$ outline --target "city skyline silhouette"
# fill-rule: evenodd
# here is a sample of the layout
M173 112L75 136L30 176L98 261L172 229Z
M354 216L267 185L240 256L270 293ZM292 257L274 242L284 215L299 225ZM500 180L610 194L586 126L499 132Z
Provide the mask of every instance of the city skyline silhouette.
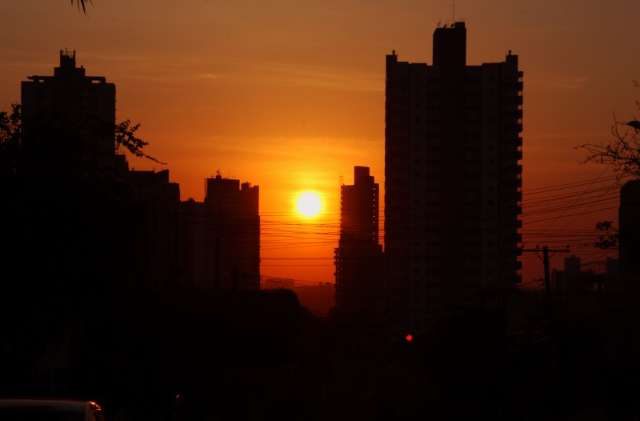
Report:
M179 11L159 39L166 41L167 48L159 52L134 24L125 26L117 20L111 28L98 23L114 15L117 4L94 2L86 16L71 7L44 6L48 13L67 23L75 35L52 31L45 44L36 45L33 36L16 40L14 44L34 47L7 51L0 90L4 110L18 98L16 82L31 74L47 74L57 60L56 53L62 47L77 49L79 62L94 73L106 75L119 86L118 118L142 122L142 135L151 142L150 152L170 164L172 180L181 184L182 199L203 200L202 180L220 170L225 177L249 179L262 187L261 212L274 223L297 223L290 201L299 190L318 189L326 196L327 210L322 223L338 226L340 176L348 183L352 165L369 165L378 180L383 180L383 119L384 65L379 58L394 49L409 61L430 62L432 27L450 19L450 4L433 2L414 7L419 13L406 19L416 25L404 25L398 34L385 38L374 33L375 17L394 12L389 4L365 8L362 15L354 5L344 4L329 12L313 2L297 11L311 26L329 35L318 38L299 25L295 13L276 14L288 6L279 2L273 11L247 11L255 25L246 28L249 43L238 36L245 23L237 24L242 7L225 6L214 15L230 23L217 29L230 36L207 35L203 25L214 11L208 6ZM574 21L570 19L573 8L560 6L543 11L537 3L526 3L511 9L515 14L509 20L496 22L494 17L470 3L458 2L458 16L470 19L470 64L501 59L510 48L519 54L530 81L525 96L526 110L524 165L525 191L556 185L555 179L567 169L572 182L599 177L600 168L581 165L582 155L572 148L580 144L607 140L613 111L622 117L633 106L633 57L624 52L631 48L619 33L631 30L632 25L619 24L598 36L580 29L595 25L598 7L590 2ZM324 257L325 264L310 259L293 270L284 269L280 261L264 262L264 274L316 282L333 280L332 255L338 236L330 243L314 233L315 229L300 229L299 248L277 238L263 244L266 257ZM23 8L5 6L10 22L41 18L27 2ZM524 256L526 283L542 277L541 267L534 256ZM613 219L614 213L603 212L575 222L575 232L593 228L594 220ZM603 11L605 22L634 15L614 8ZM361 54L351 54L357 42L348 33L369 37ZM141 169L161 169L159 164L135 160L131 165ZM322 53L304 53L301 43L322 45ZM560 99L563 105L558 118L545 104ZM128 23L145 8L140 4L130 9L133 16L124 18ZM538 231L525 238L528 246L536 246ZM574 50L575 62L564 58L561 51ZM591 65L592 48L604 59ZM188 19L195 19L190 31L179 30ZM117 45L106 41L111 33L124 42ZM624 61L607 73L606 62ZM286 36L289 31L301 33L299 42ZM552 161L544 151L543 145L556 151ZM6 39L13 39L15 32L7 25ZM353 33L345 23L348 16L353 22ZM168 9L160 9L157 16L165 16ZM198 34L199 41L193 41L188 34ZM157 34L156 22L148 27ZM596 103L596 93L605 97ZM561 27L574 28L563 34ZM241 123L251 117L252 125ZM509 33L509 41L500 38ZM258 48L261 39L266 48ZM197 9L200 17L192 18Z
M7 20L0 33L8 41L0 47L0 284L0 419L10 421L91 421L440 420L634 420L640 417L636 388L640 370L640 84L633 79L640 66L634 47L640 4L619 0L624 10L595 2L505 1L305 2L277 0L270 4L201 2L186 6L164 1L66 0L57 5L27 1L0 7Z

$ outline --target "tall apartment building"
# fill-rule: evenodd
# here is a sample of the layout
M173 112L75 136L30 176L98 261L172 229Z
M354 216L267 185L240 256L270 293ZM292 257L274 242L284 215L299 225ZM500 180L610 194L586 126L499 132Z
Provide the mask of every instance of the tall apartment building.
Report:
M60 65L54 69L54 76L31 76L21 84L25 169L30 172L54 170L58 173L75 169L82 171L117 167L120 171L126 168L124 157L115 153L116 87L101 76L87 76L84 67L76 67L76 53L63 50L60 54Z
M395 52L386 57L386 150L385 251L387 258L386 286L391 319L400 326L421 328L434 315L469 302L482 291L510 286L519 281L520 234L522 154L522 73L518 67L518 57L509 52L504 62L467 66L466 27L462 21L452 25L436 28L433 39L433 64L401 62Z
M206 195L204 203L198 203L193 201L183 202L181 209L181 235L182 263L185 282L194 286L207 289L256 290L260 288L260 228L259 205L259 187L246 183L240 184L239 180L223 178L218 175L205 181Z
M379 187L367 167L354 167L354 184L341 186L341 217L339 246L335 252L336 309L339 313L346 314L369 315L382 312L380 299L383 270L382 248L379 243Z
M171 287L179 276L178 241L178 216L180 193L178 184L170 182L170 171L129 171L125 156L116 152L116 87L101 76L87 76L84 67L77 67L75 52L61 51L59 65L51 76L32 76L22 83L23 142L19 166L20 180L12 201L12 225L30 228L13 230L10 243L32 245L19 250L33 250L29 257L38 262L56 262L49 267L43 265L35 270L49 271L52 275L38 277L42 279L78 279L83 281L102 279L107 284L159 288ZM43 246L55 241L55 246Z

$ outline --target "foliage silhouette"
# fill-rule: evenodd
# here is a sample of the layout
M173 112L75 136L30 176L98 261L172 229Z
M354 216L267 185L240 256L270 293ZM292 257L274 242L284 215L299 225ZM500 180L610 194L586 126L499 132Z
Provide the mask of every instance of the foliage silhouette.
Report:
M605 144L584 144L579 147L587 152L586 162L592 162L606 165L610 167L619 179L640 177L640 120L634 119L624 122L614 117L614 123L611 128L612 140ZM612 221L601 221L596 224L596 228L600 235L598 239L594 244L595 247L604 250L614 249L618 246L619 232ZM636 101L636 106L640 112L640 101Z
M79 8L84 12L82 13L86 13L88 4L91 4L91 0L70 0L72 5L75 4L77 4L78 8Z
M619 231L614 225L613 221L601 221L596 224L596 229L600 234L598 239L594 245L597 248L605 250L612 249L617 247L619 239Z
M12 104L10 112L0 111L0 174L7 175L11 175L15 174L17 170L19 153L22 134L22 123L21 106L17 104Z
M614 123L611 128L612 134L612 139L609 143L603 144L584 144L579 147L587 152L586 162L593 162L603 164L609 166L620 178L631 177L635 178L640 177L640 120L636 118L629 121L620 121L614 117ZM640 102L636 102L639 112L640 110Z
M0 173L8 175L15 174L19 162L19 158L22 142L22 108L20 104L13 104L10 111L0 111ZM148 159L163 166L167 163L145 153L144 148L150 144L141 138L136 134L140 128L140 124L134 123L130 120L126 120L116 124L114 129L116 146L121 147L125 149L135 157Z
M116 145L125 148L133 155L140 158L145 158L160 164L165 165L167 164L143 152L144 147L148 145L148 142L136 136L136 132L140 129L140 124L135 124L128 120L116 124L115 133L115 137Z

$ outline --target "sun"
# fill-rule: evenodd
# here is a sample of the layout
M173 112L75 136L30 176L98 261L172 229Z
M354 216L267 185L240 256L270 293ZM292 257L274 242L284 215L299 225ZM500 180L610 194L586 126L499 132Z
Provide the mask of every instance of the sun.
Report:
M321 196L316 192L310 191L306 191L298 194L295 203L296 212L301 216L305 218L314 218L320 215L322 211L323 207Z

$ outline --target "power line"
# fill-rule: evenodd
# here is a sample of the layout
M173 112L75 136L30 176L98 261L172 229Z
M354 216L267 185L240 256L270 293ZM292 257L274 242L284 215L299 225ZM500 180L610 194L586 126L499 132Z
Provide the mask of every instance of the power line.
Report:
M539 220L527 221L526 222L527 225L532 225L537 224L542 222L546 222L556 220L563 219L576 216L580 216L592 214L617 209L617 205L613 207L609 207L596 209L590 211L578 213L564 215L556 217L540 219Z

